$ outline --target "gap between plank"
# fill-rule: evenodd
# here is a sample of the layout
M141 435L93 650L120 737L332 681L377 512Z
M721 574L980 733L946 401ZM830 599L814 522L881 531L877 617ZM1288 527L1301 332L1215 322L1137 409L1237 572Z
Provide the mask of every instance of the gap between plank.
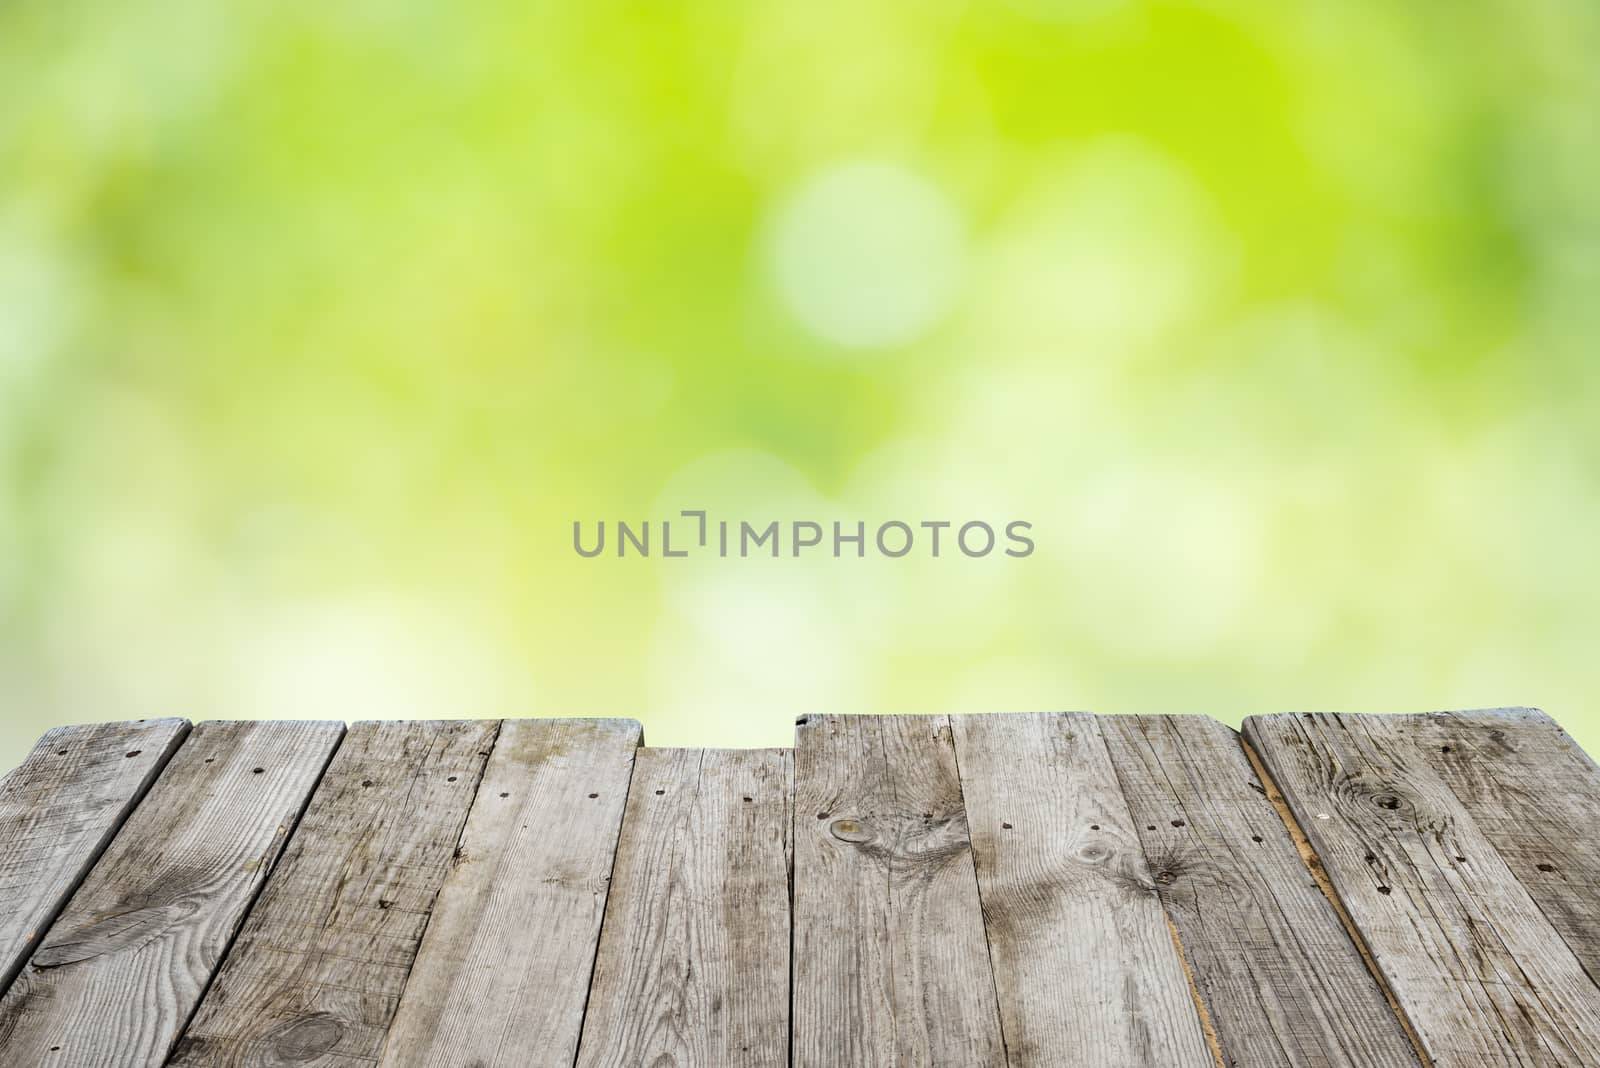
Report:
M790 820L786 832L787 837L785 847L788 888L788 924L789 942L788 965L788 1011L787 1015L788 1035L785 1068L792 1068L794 1060L795 1031L794 1024L795 982L795 852L797 837L797 756L800 742L797 736L794 745L788 751L788 787ZM796 720L797 726L805 724L808 717L802 716Z
M1217 1068L1228 1068L1220 1043L1220 1039L1189 962L1180 933L1158 885L1150 878L1150 885L1162 910L1162 914L1180 963L1205 1041ZM1115 758L1110 760L1118 791L1122 796L1132 818L1131 807L1127 799L1127 787ZM1151 859L1141 840L1139 852L1148 870ZM1191 818L1180 798L1178 803L1186 818ZM1101 733L1101 745L1107 747L1107 756L1110 758L1109 746Z
M1009 1046L1005 1032L1004 1013L1001 1009L997 977L995 971L992 944L989 934L987 916L983 906L982 883L976 873L976 854L971 842L971 826L965 800L965 781L960 769L959 746L956 740L953 720L946 714L944 730L950 742L952 759L956 772L957 788L961 803L962 819L967 828L968 856L974 884L974 889L979 905L979 919L985 942L985 955L990 967L991 988L994 992L997 1027L1005 1063L1010 1064Z
M192 723L185 718L175 737L153 766L141 788L131 794L120 815L105 832L99 847L88 854L77 878L68 885L60 895L54 909L42 915L29 939L33 944L17 962L16 970L8 976L0 975L0 996L4 995L29 966L34 951L41 945L72 898L87 879L135 811L144 801L192 730ZM0 781L1 785L20 769L20 765Z
M628 802L631 797L632 780L636 773L638 752L646 747L642 723L633 758L630 762L628 781L623 790L623 803L612 851L612 864L607 876L606 897L601 909L600 922L597 926L589 966L589 975L585 985L583 1006L579 1017L577 1038L573 1045L572 1065L576 1066L579 1061L583 1037L598 959L598 955L604 933L604 925L612 903L611 892L617 858L620 851L621 837L627 822L628 814ZM704 752L702 748L701 753L702 764Z
M1189 991L1197 1012L1202 1031L1217 1068L1227 1068L1217 1032L1189 964L1179 931L1162 901L1163 915L1188 985Z
M175 1031L163 1058L171 1059L199 1012L224 966L238 937L271 877L282 860L292 838L337 753L341 749L348 734L348 724L340 723L341 732L334 744L330 747L315 780L305 794L299 807L283 829L285 838L271 866L264 871L258 870L259 882L236 923L187 1016Z
M467 824L475 805L505 722L502 718L497 722L487 748L482 754L483 758L471 797L464 810L444 878L440 879L421 927L416 936L415 947L406 966L406 972L395 994L395 1006L397 1011L416 965L427 930L431 924L438 897L449 874L455 868ZM389 1035L396 1018L391 1014L384 1035L384 1042L379 1046L376 1063L380 1063L386 1051Z
M1318 855L1273 779L1251 744L1242 734L1237 735L1244 753L1251 764L1272 805L1277 811L1313 880L1329 902L1380 989L1390 1009L1398 1019L1424 1068L1431 1068L1436 1063L1427 1053L1413 1025L1378 966L1368 944L1341 901Z

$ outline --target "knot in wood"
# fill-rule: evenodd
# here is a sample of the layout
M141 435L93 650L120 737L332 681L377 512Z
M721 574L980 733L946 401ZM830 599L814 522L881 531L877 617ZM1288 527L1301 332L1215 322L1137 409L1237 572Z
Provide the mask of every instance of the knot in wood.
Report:
M968 852L970 845L966 820L960 816L918 811L874 811L865 815L833 819L827 826L831 838L855 847L867 855L880 859L907 862L916 870L931 871Z
M870 825L854 819L843 818L832 821L829 828L831 834L837 839L854 844L862 844L872 841L876 836Z
M87 923L58 932L52 930L50 939L34 955L32 965L39 969L60 967L111 954L136 951L162 935L169 929L187 920L200 910L201 902L196 896L185 896L166 903L120 909ZM144 898L130 899L129 904Z
M1082 847L1078 852L1079 859L1092 863L1103 863L1112 857L1112 852L1106 845L1096 842L1091 842Z
M278 1068L284 1068L317 1060L337 1045L344 1033L344 1026L332 1015L325 1013L314 1013L287 1021L276 1028L268 1035L264 1046L265 1064Z
M1380 820L1386 823L1406 824L1418 818L1418 799L1404 784L1385 777L1357 774L1351 776L1341 784L1339 791L1346 803L1365 810L1377 809Z

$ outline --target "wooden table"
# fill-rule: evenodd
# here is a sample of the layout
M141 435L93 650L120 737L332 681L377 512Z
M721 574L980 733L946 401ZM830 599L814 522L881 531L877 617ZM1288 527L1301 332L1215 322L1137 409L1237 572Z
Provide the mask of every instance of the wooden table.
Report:
M806 717L793 750L650 750L632 720L538 720L356 723L143 721L54 729L0 786L0 1062L7 1065L358 1066L781 1066L1021 1066L1550 1065L1600 1065L1600 771L1551 719L1533 710L1404 716L1278 715L1247 720L1241 735L1206 717L1048 715Z

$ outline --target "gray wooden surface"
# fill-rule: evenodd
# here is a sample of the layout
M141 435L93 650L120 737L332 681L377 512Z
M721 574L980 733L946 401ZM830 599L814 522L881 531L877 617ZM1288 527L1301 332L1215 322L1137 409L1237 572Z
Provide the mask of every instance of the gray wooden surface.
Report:
M1382 717L1283 715L1251 718L1244 731L1278 784L1429 1056L1441 1066L1600 1064L1600 993L1572 952L1435 769L1433 755L1416 746L1399 723Z
M1373 1068L1418 1065L1417 1054L1335 911L1306 870L1299 851L1247 759L1233 730L1202 716L1111 716L1098 719L1156 890L1177 931L1194 981L1206 1004L1223 1062L1265 1068Z
M380 1062L384 1067L493 1068L572 1064L576 1051L632 765L643 734L637 722L621 720L511 720L504 723L408 981Z
M578 1057L579 1068L634 1068L641 1065L693 1065L705 1068L778 1068L788 1063L790 936L789 880L792 779L791 754L785 750L662 750L641 750L636 760Z
M1480 712L1417 715L1395 724L1397 730L1411 736L1536 903L1593 981L1600 981L1600 769L1548 715L1534 709L1505 709Z
M342 724L306 723L200 723L190 734L69 903L0 1004L0 1044L10 1065L161 1065L190 1016L245 913L261 888L343 731Z
M795 759L793 1064L798 1068L880 1068L892 1065L930 1065L975 1068L1006 1063L962 795L948 720L944 717L873 717L811 716L798 727Z
M60 727L47 732L20 766L0 781L0 992L10 983L56 916L190 728L186 719L160 719L134 722Z
M496 721L357 723L350 728L281 860L189 1028L172 1063L186 1068L313 1064L321 1068L355 1068L377 1060L439 890L444 881L499 726Z
M1247 720L1247 739L1205 717L1048 715L805 717L793 751L646 750L632 720L532 720L358 724L274 723L112 724L55 731L0 786L0 930L16 976L0 997L0 1066L236 1068L689 1068L721 1066L1039 1068L1399 1068L1600 1065L1600 770L1550 718L1527 708L1401 716L1277 716Z
M976 859L978 884L1011 1068L1045 1068L1076 1064L1167 1065L1176 1068L1211 1068L1213 1061L1167 919L1095 717L1084 714L952 716L961 781Z

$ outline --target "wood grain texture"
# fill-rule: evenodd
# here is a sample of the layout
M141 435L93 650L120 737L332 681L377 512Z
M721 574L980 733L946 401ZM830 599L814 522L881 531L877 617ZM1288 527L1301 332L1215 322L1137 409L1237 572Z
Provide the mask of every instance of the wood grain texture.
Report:
M1452 790L1593 980L1600 984L1600 769L1552 718L1535 709L1515 708L1412 716L1395 723L1397 733L1409 736Z
M1094 716L1065 713L951 717L1009 1060L1013 1068L1039 1068L1074 1064L1211 1068L1213 1063L1177 949Z
M882 1068L931 1065L974 1068L1006 1064L993 979L986 945L955 754L946 717L811 716L798 728L795 767L793 1063L797 1068Z
M23 762L0 782L0 992L8 986L61 909L190 729L186 719L159 719L134 722L60 727L47 732Z
M667 1066L778 1068L788 1063L790 914L789 897L792 761L788 750L663 750L640 750L635 765L578 1057L579 1068L635 1068L640 1065Z
M1417 1054L1331 905L1307 872L1297 848L1243 752L1237 735L1223 724L1203 716L1107 716L1098 720L1157 892L1179 935L1193 980L1207 1007L1224 1064L1290 1068L1373 1068L1418 1065Z
M383 1052L381 1065L492 1068L573 1064L629 781L641 730L637 722L620 720L513 720L504 723L465 828L454 866L440 893Z
M446 876L499 726L498 721L368 722L351 726L273 873L170 1062L185 1068L255 1068L272 1065L297 1065L306 1068L354 1068L376 1062L439 891Z
M342 723L205 723L196 726L66 907L0 1005L0 1045L5 1063L22 1065L121 1066L159 1065L164 1061L276 859L343 732Z
M1582 966L1423 752L1387 717L1283 715L1247 719L1244 732L1285 797L1429 1056L1441 1066L1600 1064L1600 994Z

